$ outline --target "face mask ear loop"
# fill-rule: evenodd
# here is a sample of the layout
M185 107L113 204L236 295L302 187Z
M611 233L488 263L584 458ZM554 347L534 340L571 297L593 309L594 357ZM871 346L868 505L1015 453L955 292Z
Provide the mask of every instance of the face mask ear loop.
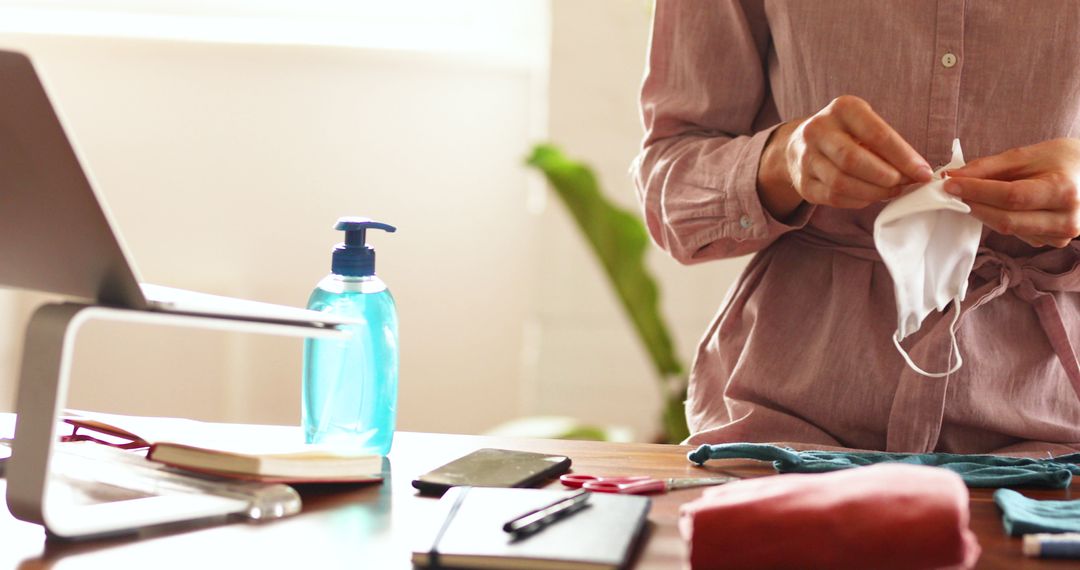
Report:
M935 378L945 377L955 372L960 369L963 363L956 338L956 328L960 313L960 303L958 299L953 299L954 312L954 316L949 328L951 340L951 348L952 352L955 357L955 363L947 372L933 373L927 372L923 370L915 364L909 355L900 344L898 331L892 336L894 345L909 367L916 372L924 376Z

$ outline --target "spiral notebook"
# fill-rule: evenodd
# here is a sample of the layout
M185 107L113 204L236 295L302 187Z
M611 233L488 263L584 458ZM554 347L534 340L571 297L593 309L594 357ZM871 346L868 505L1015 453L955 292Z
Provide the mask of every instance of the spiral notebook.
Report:
M574 493L570 491L506 488L453 487L440 500L440 514L430 520L430 526L413 549L412 562L420 567L437 568L516 568L532 570L591 570L624 568L632 557L646 522L651 500L642 496L593 493L587 507L526 537L517 537L504 531L503 524L517 516Z

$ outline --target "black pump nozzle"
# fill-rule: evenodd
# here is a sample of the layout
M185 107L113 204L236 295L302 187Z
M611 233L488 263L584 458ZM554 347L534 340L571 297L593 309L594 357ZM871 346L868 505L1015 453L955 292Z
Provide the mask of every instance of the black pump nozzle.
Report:
M369 276L375 274L375 252L374 248L366 244L366 230L371 229L377 229L392 233L396 231L395 227L387 224L360 217L341 217L337 222L334 229L345 232L345 241L334 248L332 260L332 272L339 275L352 276Z

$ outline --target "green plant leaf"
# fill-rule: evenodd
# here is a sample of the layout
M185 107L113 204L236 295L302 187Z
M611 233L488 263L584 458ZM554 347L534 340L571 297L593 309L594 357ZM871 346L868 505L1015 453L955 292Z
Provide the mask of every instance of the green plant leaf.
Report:
M638 335L649 354L663 385L668 383L670 377L682 375L683 368L674 351L671 337L658 305L658 288L644 262L649 242L647 231L638 216L620 208L609 201L602 193L591 169L583 163L569 159L558 148L548 144L536 145L526 163L541 170L572 216L603 267Z
M662 421L664 426L666 443L680 443L690 436L685 413L686 385L678 386L667 396L662 414Z

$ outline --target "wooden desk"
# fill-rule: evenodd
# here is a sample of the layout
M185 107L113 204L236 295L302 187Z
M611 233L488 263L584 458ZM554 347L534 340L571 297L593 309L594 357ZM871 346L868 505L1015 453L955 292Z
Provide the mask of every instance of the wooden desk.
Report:
M14 520L6 511L0 512L0 568L36 569L57 566L64 569L93 568L183 567L204 570L219 568L252 568L309 570L346 569L411 569L409 560L416 522L431 517L437 500L416 496L409 482L417 475L480 447L499 447L570 455L577 471L595 474L645 474L660 477L700 476L702 470L691 465L685 457L689 447L646 444L617 444L544 440L523 440L455 435L399 433L390 456L391 475L383 485L339 488L316 487L300 489L306 505L301 515L264 524L235 523L189 524L144 532L139 535L80 543L47 542L40 527ZM686 551L675 527L679 505L700 495L700 488L656 495L649 518L651 522L634 568L642 569L680 569ZM1063 563L1023 558L1019 539L1005 536L990 490L972 490L972 529L978 534L983 550L979 568L1063 568ZM732 460L711 462L705 469L747 477L772 474L772 468L759 462ZM1070 498L1069 491L1035 491L1026 494L1040 498Z

